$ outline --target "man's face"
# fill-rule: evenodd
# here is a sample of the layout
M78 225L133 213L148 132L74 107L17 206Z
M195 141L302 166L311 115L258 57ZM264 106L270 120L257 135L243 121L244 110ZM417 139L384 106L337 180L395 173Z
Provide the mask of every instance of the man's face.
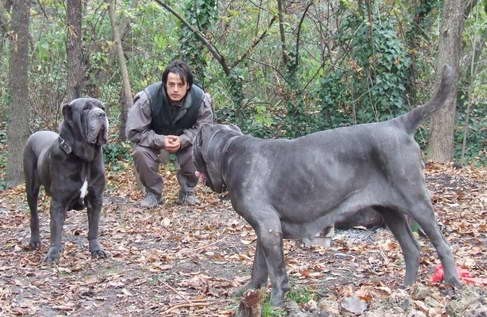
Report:
M175 73L169 72L167 77L166 84L166 91L168 96L171 101L176 101L176 102L181 100L186 96L187 92L190 88L187 82L183 82L182 78L177 74Z

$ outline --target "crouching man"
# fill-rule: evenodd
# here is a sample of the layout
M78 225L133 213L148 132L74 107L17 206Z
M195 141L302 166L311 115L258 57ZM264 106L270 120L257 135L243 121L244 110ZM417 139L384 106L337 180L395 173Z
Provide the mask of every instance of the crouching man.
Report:
M195 175L196 170L192 160L192 143L195 135L201 125L213 122L212 102L211 97L200 88L193 84L193 75L188 65L180 60L175 60L169 64L162 74L162 80L147 87L135 96L133 105L128 112L126 131L128 139L135 144L133 154L134 163L141 182L145 189L145 196L140 205L145 208L153 208L164 202L163 195L163 179L159 172L159 163L165 163L169 152L176 155L178 168L177 177L180 187L177 204L194 205L199 203L194 191L198 181Z

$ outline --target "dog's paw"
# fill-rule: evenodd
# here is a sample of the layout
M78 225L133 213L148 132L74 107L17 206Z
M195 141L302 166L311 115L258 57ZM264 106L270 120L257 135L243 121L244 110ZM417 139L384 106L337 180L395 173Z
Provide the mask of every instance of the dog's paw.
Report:
M282 296L278 296L272 295L271 296L270 302L271 306L276 307L282 307L284 303L284 300Z
M58 263L62 249L55 247L50 247L46 256L43 261L48 264Z
M92 239L94 240L89 240L89 248L92 258L98 258L96 259L106 258L108 257L108 253L103 250L97 239Z
M108 257L108 253L101 249L96 250L90 251L91 253L92 258L99 259L107 258Z
M455 290L462 290L464 286L460 280L460 279L454 276L450 276L452 277L445 277L445 283L450 286Z
M271 293L270 304L274 307L282 307L284 303L286 293L288 292L289 288L287 285L284 285L282 289L275 289L273 286Z
M40 249L41 245L41 242L38 240L31 240L28 245L24 247L24 250L29 251L36 250Z

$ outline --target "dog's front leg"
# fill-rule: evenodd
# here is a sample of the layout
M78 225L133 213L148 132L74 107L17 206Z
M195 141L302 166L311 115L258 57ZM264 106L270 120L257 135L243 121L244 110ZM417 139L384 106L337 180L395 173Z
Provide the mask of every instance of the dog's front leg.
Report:
M263 249L262 244L259 239L257 242L253 265L252 269L251 280L248 285L248 289L256 289L260 288L266 284L268 277L268 270L265 258L264 250Z
M288 277L285 268L283 252L283 247L282 232L274 228L264 227L258 234L258 240L260 240L267 265L268 270L272 286L271 301L271 305L276 306L281 306L284 298L285 293L289 290L288 281Z
M234 295L242 295L246 291L250 289L258 289L265 285L268 279L268 270L263 249L259 239L257 240L256 251L254 256L254 260L252 268L251 279L246 285L240 288L234 292Z
M62 249L62 237L63 227L65 219L65 215L66 211L62 203L53 199L51 202L50 211L50 247L44 261L48 263L58 262Z
M88 235L89 249L92 257L99 258L107 258L107 253L103 250L98 241L98 236L99 222L100 214L102 206L102 197L97 195L98 196L90 197L89 202L87 208L88 221L89 227Z

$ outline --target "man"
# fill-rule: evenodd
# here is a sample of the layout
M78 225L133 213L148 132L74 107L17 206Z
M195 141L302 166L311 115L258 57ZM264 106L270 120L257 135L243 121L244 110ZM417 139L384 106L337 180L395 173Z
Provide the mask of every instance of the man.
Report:
M159 164L164 162L169 153L174 153L177 159L178 167L177 177L180 187L177 204L194 205L199 203L194 191L198 179L195 175L196 170L192 160L192 142L197 131L201 125L213 122L213 114L211 104L211 97L200 88L193 84L193 75L188 65L180 60L175 60L169 64L162 74L162 81L152 84L136 95L134 99L134 104L130 109L128 114L126 130L128 139L135 143L133 155L135 167L146 192L145 196L140 205L145 208L153 208L164 202L162 195L163 187L163 180L159 172Z

